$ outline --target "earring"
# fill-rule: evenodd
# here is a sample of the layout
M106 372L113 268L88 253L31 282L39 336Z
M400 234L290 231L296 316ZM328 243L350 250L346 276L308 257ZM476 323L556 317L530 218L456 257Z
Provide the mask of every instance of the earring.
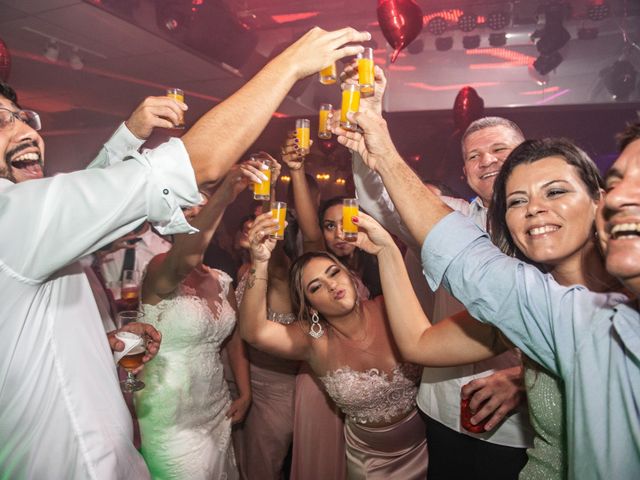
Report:
M317 311L313 311L311 318L311 326L309 331L309 335L318 340L324 334L324 330L321 323L319 321L319 317Z

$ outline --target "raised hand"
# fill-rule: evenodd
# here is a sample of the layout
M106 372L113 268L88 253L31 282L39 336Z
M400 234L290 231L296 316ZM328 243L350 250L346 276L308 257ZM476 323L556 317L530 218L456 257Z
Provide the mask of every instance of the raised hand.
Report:
M384 162L387 159L398 155L397 151L390 136L386 121L381 115L370 110L359 112L353 114L349 113L348 118L356 122L363 132L352 131L346 130L341 127L335 127L331 130L338 136L338 142L350 149L359 153L366 165L373 170L377 171L380 162Z
M301 153L295 131L289 131L285 143L281 149L282 157L282 161L288 166L290 170L298 170L303 166L306 155ZM310 145L313 145L313 140L310 140Z
M269 236L269 235L278 231L278 224L277 219L274 219L270 211L257 216L248 233L249 244L252 263L261 263L268 262L271 256L272 252L276 245L277 241Z
M368 215L363 212L359 212L357 217L354 217L353 221L359 228L356 246L361 249L370 254L377 255L385 248L391 246L396 246L391 236L378 222Z
M378 114L382 115L382 101L387 84L387 80L385 75L383 69L376 65L375 64L374 70L375 92L372 97L360 97L360 111L370 110ZM358 84L358 77L357 60L352 60L344 69L340 76L341 84Z
M280 56L281 60L294 68L296 77L300 79L317 72L343 57L355 55L363 50L363 46L351 44L369 41L372 36L367 32L361 32L349 27L334 31L326 31L318 27L314 27L288 48Z
M188 109L187 105L174 99L164 96L151 96L144 99L142 103L135 109L129 118L124 122L128 129L139 139L146 140L151 134L154 128L158 127L163 128L172 128L180 122L181 112Z

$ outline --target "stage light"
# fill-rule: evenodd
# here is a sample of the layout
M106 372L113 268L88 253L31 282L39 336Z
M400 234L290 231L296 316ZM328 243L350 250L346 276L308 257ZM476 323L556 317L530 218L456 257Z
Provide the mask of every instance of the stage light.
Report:
M82 60L79 55L79 51L78 47L74 47L70 55L69 59L69 63L72 69L77 70L82 70L84 66L84 64Z
M477 26L478 22L477 15L473 14L469 14L465 13L458 18L458 26L460 30L466 33L473 31Z
M537 72L541 75L546 75L556 68L562 63L563 59L559 52L554 52L548 55L541 55L534 61L533 66Z
M531 39L536 42L536 46L539 52L543 55L550 55L563 47L569 41L571 37L569 33L563 25L564 18L566 14L567 5L563 4L554 3L546 6L544 10L545 20L545 24L543 28L537 30L531 35Z
M438 16L433 18L428 22L427 26L427 30L432 34L437 36L441 35L448 29L448 25L446 20L442 16Z
M438 37L435 41L435 46L437 51L446 51L450 50L453 46L453 37Z
M492 12L487 15L485 23L490 29L495 30L503 30L509 23L510 19L508 13L499 11L501 12Z
M611 65L600 72L600 76L603 78L603 82L606 88L616 101L624 101L628 100L631 94L636 89L637 75L637 71L629 61L625 60L618 60Z
M605 19L610 16L610 9L607 3L601 0L596 0L598 1L593 1L587 10L587 15L590 20L595 21L600 21Z
M490 46L495 47L501 47L505 46L507 42L506 33L502 32L503 33L491 33L489 36L489 42Z
M480 45L480 40L481 40L479 35L474 35L470 36L464 36L462 41L464 49L475 49L479 47Z

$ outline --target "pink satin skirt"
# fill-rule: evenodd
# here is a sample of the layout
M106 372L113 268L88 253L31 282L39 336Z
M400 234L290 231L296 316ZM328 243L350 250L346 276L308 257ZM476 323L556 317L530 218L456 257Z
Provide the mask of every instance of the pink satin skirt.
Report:
M371 427L359 424L347 419L344 428L346 444L348 479L353 480L368 479L398 479L407 480L416 479L425 480L427 471L428 459L425 425L416 409L406 417L392 425L381 427Z

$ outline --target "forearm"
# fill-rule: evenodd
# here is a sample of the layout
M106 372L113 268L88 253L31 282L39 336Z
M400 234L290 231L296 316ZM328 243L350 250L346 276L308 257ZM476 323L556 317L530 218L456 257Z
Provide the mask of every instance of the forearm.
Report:
M246 288L239 309L239 331L241 338L254 346L258 342L260 330L268 327L266 298L267 300L268 270L268 266L266 262L262 262L251 265L248 275Z
M437 195L427 188L396 151L386 159L378 164L378 170L386 188L402 220L416 243L422 245L427 235L438 222L452 211Z
M382 250L377 256L379 263L380 277L386 310L395 341L401 353L406 360L419 363L423 347L419 342L426 330L430 327L430 323L423 311L419 302L416 297L404 264L402 256L398 248L394 245L390 245Z
M238 390L239 397L251 397L250 370L248 357L245 345L241 338L237 328L236 327L227 345L227 349L229 356L230 365L233 373Z
M204 115L196 123L182 138L193 165L198 184L214 181L221 178L255 140L264 128L297 79L291 65L287 65L286 57L278 56L234 94ZM215 158L211 153L215 151Z
M318 221L317 210L312 198L311 193L306 178L304 167L291 171L292 184L294 191L294 201L298 222L304 238L305 242L313 242L322 243L323 239L322 232L319 226Z

